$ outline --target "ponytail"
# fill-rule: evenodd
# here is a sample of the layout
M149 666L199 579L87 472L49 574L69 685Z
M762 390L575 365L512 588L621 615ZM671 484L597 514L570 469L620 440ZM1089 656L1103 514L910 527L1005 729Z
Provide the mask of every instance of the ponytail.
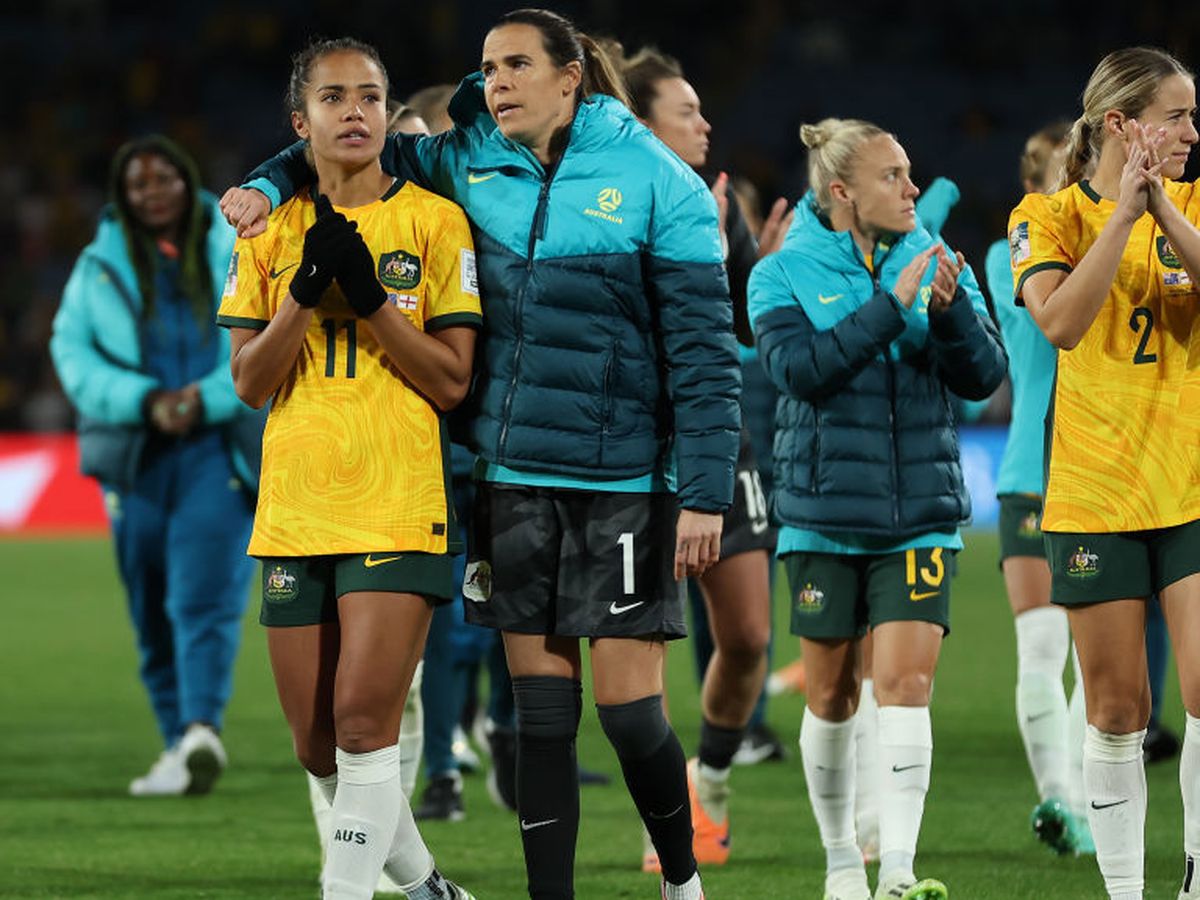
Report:
M1058 176L1050 186L1053 193L1081 180L1087 173L1093 159L1092 128L1082 115L1073 123L1068 136L1063 156L1063 164Z
M581 93L585 97L598 92L615 98L628 108L630 101L624 82L612 58L602 45L585 33L577 32L577 37L583 53L583 79L581 85Z

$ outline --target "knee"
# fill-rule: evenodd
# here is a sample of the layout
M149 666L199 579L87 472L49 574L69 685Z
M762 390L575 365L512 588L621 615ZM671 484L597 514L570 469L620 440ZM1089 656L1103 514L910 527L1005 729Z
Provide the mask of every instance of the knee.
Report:
M739 669L749 670L755 668L764 661L770 638L770 628L768 623L760 624L744 624L735 633L724 638L718 635L716 642L717 648L722 656Z
M396 743L398 732L398 723L392 728L377 711L360 708L335 710L336 746L346 752L355 754L369 752Z
M670 735L670 726L664 714L661 693L622 704L597 705L597 712L602 728L620 759L644 759L659 749Z
M848 720L855 714L857 706L858 678L847 681L834 682L818 686L809 681L806 692L806 704L818 718L831 722L842 722Z
M874 678L874 694L879 705L918 707L929 705L932 689L932 675L924 670L881 674L877 672Z
M512 679L512 689L519 737L523 740L572 740L577 733L582 705L580 680L557 676L539 676L520 676Z
M336 772L336 756L334 735L330 733L314 733L302 735L293 735L293 742L295 754L302 767L317 777L325 777Z
M1124 696L1112 695L1094 697L1087 695L1087 722L1100 732L1107 734L1128 734L1145 728L1149 720L1150 704L1148 697Z

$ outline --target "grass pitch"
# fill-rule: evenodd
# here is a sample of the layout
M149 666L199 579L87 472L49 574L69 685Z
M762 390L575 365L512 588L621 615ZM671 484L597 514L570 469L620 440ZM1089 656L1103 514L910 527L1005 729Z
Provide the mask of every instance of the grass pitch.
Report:
M255 602L251 603L224 737L232 764L212 795L201 798L131 800L127 782L144 772L160 750L147 700L137 678L135 650L108 540L0 541L0 787L0 898L273 898L317 898L318 854L304 779L291 754L290 739L275 697ZM945 646L933 705L935 762L916 871L945 880L955 900L1098 898L1105 895L1093 858L1057 859L1033 840L1027 822L1036 798L1013 718L1014 636L990 534L970 535L953 589L953 633ZM703 872L708 898L822 898L823 856L808 804L795 742L803 700L791 696L771 702L769 718L793 752L787 761L734 770L733 853L729 865ZM575 894L581 898L657 898L657 881L639 871L641 836L636 814L621 783L618 765L587 703L579 743L580 763L613 776L612 787L584 787ZM493 807L478 776L466 779L467 821L427 824L422 829L443 870L485 900L525 897L519 836L511 816ZM1181 811L1175 761L1148 768L1150 811L1147 826L1147 898L1175 898L1181 874ZM671 717L689 754L696 750L699 710L688 647L677 644L670 656ZM776 602L775 666L795 655L781 591ZM1178 731L1183 717L1172 673L1164 719Z

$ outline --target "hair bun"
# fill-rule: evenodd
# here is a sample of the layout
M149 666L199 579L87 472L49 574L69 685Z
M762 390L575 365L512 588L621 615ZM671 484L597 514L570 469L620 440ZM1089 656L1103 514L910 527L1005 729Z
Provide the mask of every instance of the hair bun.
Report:
M809 149L816 149L820 147L828 141L830 136L830 131L826 126L826 121L816 125L808 124L802 124L799 132L802 143Z

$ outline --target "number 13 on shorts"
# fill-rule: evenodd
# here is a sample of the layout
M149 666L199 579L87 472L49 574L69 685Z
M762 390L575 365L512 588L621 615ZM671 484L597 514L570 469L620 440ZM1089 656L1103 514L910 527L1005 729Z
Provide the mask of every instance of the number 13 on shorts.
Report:
M923 549L910 549L905 552L905 562L906 584L909 590L908 599L914 603L937 596L940 592L946 574L942 547L934 547L927 551ZM918 554L924 556L928 551L928 565L919 564Z

